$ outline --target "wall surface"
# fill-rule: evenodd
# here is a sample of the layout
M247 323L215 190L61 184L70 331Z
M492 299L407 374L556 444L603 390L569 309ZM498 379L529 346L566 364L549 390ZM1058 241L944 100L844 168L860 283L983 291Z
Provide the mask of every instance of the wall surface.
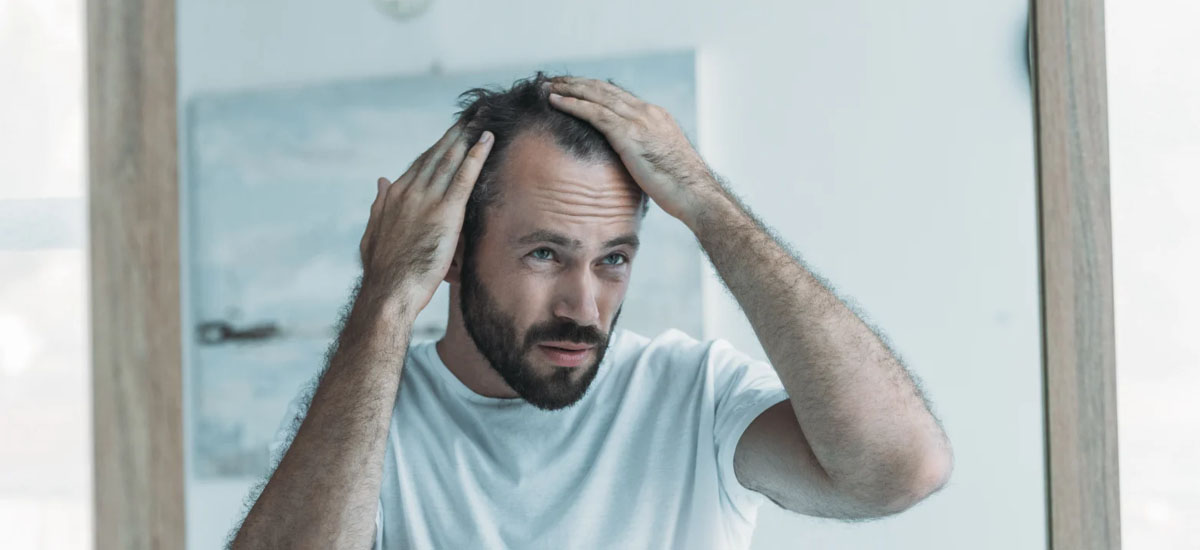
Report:
M699 148L709 162L806 261L883 332L924 386L955 447L956 468L949 487L903 515L878 522L847 524L799 516L767 506L760 515L753 548L1044 548L1046 539L1032 111L1025 52L1025 0L955 2L948 0L755 3L754 10L708 1L570 3L545 1L479 2L435 0L427 12L410 23L391 20L369 2L182 0L178 5L179 102L183 106L195 93L378 75L418 73L436 66L448 71L666 50L696 49ZM252 480L211 481L187 480L189 548L214 548L221 543ZM724 337L760 358L762 351L734 301L710 278L706 300L706 337ZM184 218L182 253L186 256L190 221ZM185 427L191 411L185 387Z

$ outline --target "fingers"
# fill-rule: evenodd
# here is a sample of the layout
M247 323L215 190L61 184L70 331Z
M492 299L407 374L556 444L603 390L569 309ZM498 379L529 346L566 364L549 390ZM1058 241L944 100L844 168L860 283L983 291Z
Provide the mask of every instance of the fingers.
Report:
M575 97L605 106L615 113L623 117L632 119L638 117L645 108L645 103L629 92L609 82L575 77L562 77L549 81L549 90L565 96Z
M567 113L588 121L607 136L613 136L620 126L623 117L604 105L585 99L570 97L552 93L549 98L552 105Z
M364 263L369 254L371 245L375 231L381 217L384 204L384 199L387 189L391 184L387 178L380 177L377 181L377 194L370 208L370 213L364 233L360 243L360 254Z
M382 177L377 180L377 195L371 206L371 220L378 218L383 207L384 203L384 198L388 189L392 184L385 178Z
M386 178L377 179L377 191L360 245L360 256L365 272L372 257L380 254L381 247L396 248L388 244L396 235L384 237L403 227L426 227L432 224L453 223L454 218L461 224L464 211L462 206L468 198L495 140L492 132L484 131L477 142L469 148L464 135L466 125L460 120L432 147L420 156L405 174L393 184ZM449 211L444 206L455 203Z
M395 183L402 184L406 184L414 179L417 172L431 154L433 150L432 147L421 153L410 165L409 165L401 176L395 180Z
M427 183L428 189L440 198L445 192L467 153L469 144L466 140L466 134L461 132L444 156L434 162L435 168Z
M478 140L467 153L458 169L449 183L444 196L447 201L460 204L466 202L472 191L483 166L494 144L494 135L489 131L484 131Z
M619 86L611 79L605 80L594 80L597 84L615 94L631 105L638 106L645 103L643 100L631 92Z
M456 143L460 141L461 136L465 129L465 124L460 120L453 125L442 137L435 145L431 153L425 160L423 164L418 170L414 183L428 183L433 176L434 173L445 160L446 155Z
M426 179L428 175L425 169L435 163L463 129L465 121L459 120L449 128L435 144L425 151L413 162L402 176L396 180L396 183L404 184L400 187L405 187L415 181L423 179L421 176L424 171Z

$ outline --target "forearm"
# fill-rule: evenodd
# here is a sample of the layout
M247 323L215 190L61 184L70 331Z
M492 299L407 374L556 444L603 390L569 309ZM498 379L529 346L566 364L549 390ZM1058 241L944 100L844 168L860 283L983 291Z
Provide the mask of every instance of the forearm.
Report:
M948 442L911 376L885 342L727 192L712 193L696 218L689 223L722 279L741 306L788 393L793 410L813 453L832 481L849 494L870 502L872 498L901 499L921 488L938 485L947 465L930 462L951 457Z
M287 451L238 532L233 548L369 548L372 544L386 439L412 324L401 308L390 307L386 301L374 299L366 289L354 301L327 369L321 379L305 417Z

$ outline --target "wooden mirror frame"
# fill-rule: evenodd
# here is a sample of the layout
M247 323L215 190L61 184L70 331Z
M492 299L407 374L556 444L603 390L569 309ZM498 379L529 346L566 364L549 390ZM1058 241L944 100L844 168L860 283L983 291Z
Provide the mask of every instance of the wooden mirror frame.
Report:
M94 464L95 541L97 550L185 547L184 449L182 415L181 338L175 18L175 0L89 0L87 5L88 125ZM1116 549L1120 548L1117 426L1103 0L1031 0L1036 113L1047 484L1048 544L1051 549Z

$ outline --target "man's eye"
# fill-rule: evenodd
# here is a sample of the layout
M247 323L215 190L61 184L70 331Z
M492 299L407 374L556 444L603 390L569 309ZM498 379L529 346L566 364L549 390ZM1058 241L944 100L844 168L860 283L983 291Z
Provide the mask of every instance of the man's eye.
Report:
M553 253L550 249L546 248L540 248L531 252L530 255L536 259L543 260L547 260L552 259Z
M628 257L623 254L619 253L613 253L606 257L606 261L611 260L610 265L622 265L628 261Z

